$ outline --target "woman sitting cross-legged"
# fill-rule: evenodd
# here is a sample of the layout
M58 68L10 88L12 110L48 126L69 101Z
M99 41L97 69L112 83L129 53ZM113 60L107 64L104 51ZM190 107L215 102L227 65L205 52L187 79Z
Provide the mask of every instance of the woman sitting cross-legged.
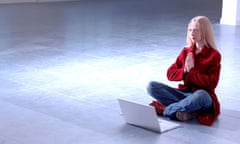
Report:
M147 89L149 94L155 99L150 105L155 107L157 114L160 115L165 116L182 121L191 120L189 119L197 118L200 123L211 126L217 118L220 113L220 105L217 97L215 93L215 89L218 83L220 75L221 63L221 55L216 48L212 29L211 24L208 18L204 16L196 16L190 20L188 25L187 36L187 46L184 47L176 59L176 61L168 68L167 72L167 76L168 80L173 81L183 81L183 84L179 84L178 88L174 88L162 83L154 81L150 82Z

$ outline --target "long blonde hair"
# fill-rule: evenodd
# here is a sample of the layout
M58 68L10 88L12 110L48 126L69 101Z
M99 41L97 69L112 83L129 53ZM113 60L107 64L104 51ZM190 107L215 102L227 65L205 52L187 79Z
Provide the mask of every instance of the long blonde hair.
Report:
M214 36L210 20L205 16L197 16L193 18L192 18L189 23L188 25L188 29L189 27L192 22L196 22L198 23L200 27L200 31L202 35L202 38L204 45L210 48L217 49L216 46L214 38ZM194 43L191 39L189 35L189 32L187 32L187 36L186 40L188 45L190 46L194 45Z

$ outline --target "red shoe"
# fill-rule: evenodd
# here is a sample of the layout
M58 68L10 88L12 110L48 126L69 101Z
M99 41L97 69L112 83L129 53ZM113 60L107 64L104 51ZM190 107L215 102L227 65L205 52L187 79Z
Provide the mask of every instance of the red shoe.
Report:
M164 108L165 110L165 106L161 103L157 101L151 101L153 102L148 105L150 105L154 107L155 107L155 108L157 115L162 116L163 114Z

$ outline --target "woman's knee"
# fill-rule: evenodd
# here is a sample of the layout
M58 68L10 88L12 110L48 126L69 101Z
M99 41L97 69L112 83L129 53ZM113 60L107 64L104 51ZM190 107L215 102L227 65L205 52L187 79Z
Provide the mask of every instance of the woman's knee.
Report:
M150 83L149 81L149 86L154 87L159 86L157 85L162 84L160 82L152 81Z
M149 82L147 89L147 90L150 95L154 95L152 94L156 92L156 90L158 90L162 87L162 83L154 81L150 81L152 82Z
M147 92L151 95L152 95L154 86L156 82L153 81L149 82L149 83L147 87Z
M194 92L195 94L193 95L195 95L197 100L203 104L201 105L210 106L211 106L212 102L211 96L210 96L208 92L202 89L198 90Z

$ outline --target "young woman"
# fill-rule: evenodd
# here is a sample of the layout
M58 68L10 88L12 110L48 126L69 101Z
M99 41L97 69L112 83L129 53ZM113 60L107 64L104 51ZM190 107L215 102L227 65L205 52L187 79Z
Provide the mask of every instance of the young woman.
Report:
M178 88L171 87L159 82L150 82L148 88L148 92L152 97L156 99L150 105L154 106L157 114L165 116L182 121L185 121L196 117L201 124L212 125L220 113L220 105L217 97L215 93L215 89L218 83L220 74L221 64L221 54L217 51L212 30L211 23L207 17L203 16L196 16L190 20L188 25L187 36L187 46L182 49L175 62L168 68L167 72L167 76L168 80L173 81L183 81L183 84L179 84Z

